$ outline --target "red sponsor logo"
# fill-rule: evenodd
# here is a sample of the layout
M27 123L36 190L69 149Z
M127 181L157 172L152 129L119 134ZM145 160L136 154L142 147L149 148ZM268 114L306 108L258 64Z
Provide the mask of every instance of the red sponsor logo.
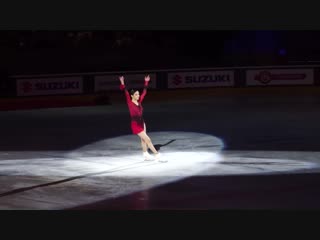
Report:
M179 75L175 75L173 78L173 83L176 85L180 85L182 82L182 77Z
M22 89L24 93L26 93L32 91L32 84L30 82L26 81L25 81L23 82L22 83Z
M273 80L302 80L306 78L306 74L305 73L301 73L283 74L273 74L268 71L261 71L260 73L256 75L254 79L264 84L266 84Z

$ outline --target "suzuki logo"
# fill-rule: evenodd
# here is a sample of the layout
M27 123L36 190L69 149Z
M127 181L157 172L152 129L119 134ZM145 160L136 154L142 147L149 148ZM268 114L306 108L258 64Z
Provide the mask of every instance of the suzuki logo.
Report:
M32 90L32 84L30 82L26 81L22 83L22 88L23 92L26 92L24 93L29 92Z
M178 85L182 83L182 77L179 75L175 75L173 78L173 83L176 85Z

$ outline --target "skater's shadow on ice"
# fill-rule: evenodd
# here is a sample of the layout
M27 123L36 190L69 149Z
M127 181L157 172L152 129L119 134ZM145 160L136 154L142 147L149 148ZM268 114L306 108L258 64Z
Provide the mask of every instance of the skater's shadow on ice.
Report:
M175 140L174 138L174 140L170 140L170 141L164 144L154 144L155 149L158 151L159 151L161 147L168 145L177 140ZM149 153L152 153L150 149L148 149Z

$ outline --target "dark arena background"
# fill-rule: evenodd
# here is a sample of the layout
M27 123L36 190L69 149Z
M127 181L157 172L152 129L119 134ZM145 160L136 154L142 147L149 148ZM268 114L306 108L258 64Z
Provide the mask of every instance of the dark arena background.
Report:
M320 31L212 31L0 31L0 38L0 109L1 129L0 148L0 210L138 210L193 209L319 209L320 205ZM156 148L167 162L143 161L140 139L131 133L130 118L124 94L119 88L118 76L123 75L129 87L143 88L144 78L148 73L151 78L147 94L143 103L147 132Z

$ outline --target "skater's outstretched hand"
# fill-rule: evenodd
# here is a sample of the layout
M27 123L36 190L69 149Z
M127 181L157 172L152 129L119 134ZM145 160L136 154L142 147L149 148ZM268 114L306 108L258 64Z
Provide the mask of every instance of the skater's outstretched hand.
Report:
M124 85L124 76L119 76L119 79L122 85Z
M145 81L149 82L150 80L150 76L148 75L146 75L144 79Z

